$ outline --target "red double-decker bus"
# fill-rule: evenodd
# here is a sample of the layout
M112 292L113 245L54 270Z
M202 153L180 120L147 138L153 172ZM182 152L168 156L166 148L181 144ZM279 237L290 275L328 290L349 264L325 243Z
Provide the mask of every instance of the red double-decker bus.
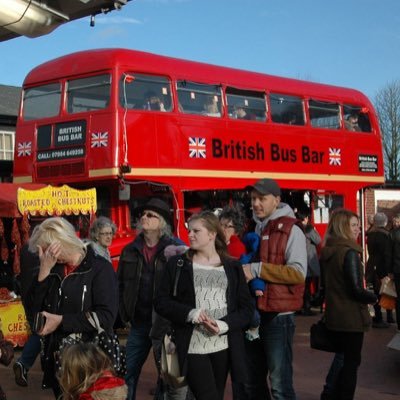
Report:
M98 214L110 217L119 227L112 254L118 255L121 247L134 235L132 209L151 196L161 197L169 203L174 211L174 222L177 235L185 237L185 220L189 213L205 207L216 208L233 201L248 203L248 194L243 188L260 178L269 177L276 179L284 190L282 198L296 209L311 209L314 224L323 230L331 209L341 206L356 210L363 201L363 188L384 182L381 138L376 115L371 103L364 95L355 90L176 59L126 49L105 49L73 53L45 63L32 70L25 79L16 134L14 183L31 183L66 184L78 188L95 187L97 191Z

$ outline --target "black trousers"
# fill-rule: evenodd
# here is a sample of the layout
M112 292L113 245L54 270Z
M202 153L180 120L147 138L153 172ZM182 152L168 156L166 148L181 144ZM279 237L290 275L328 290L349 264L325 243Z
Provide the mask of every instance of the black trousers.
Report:
M339 400L353 400L357 382L357 374L358 368L361 362L361 352L363 343L364 333L362 332L343 332L331 331L334 339L337 344L343 351L343 365L338 375L337 381L333 391L334 393L334 399Z
M398 329L400 330L400 273L394 273L394 279L396 290L397 295L396 302L395 310L396 312L396 320Z
M229 351L227 350L217 352L208 354L188 354L187 359L188 366L187 373L187 378L188 384L196 400L223 400L225 387L228 373L229 371Z

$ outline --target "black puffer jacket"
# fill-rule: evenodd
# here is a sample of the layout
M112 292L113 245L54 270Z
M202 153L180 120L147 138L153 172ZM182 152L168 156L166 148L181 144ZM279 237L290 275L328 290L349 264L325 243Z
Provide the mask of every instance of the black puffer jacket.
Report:
M84 340L89 340L95 334L95 330L88 320L85 314L89 311L95 311L102 327L111 334L118 310L118 293L117 276L110 263L102 257L95 255L92 249L88 246L86 256L77 269L65 277L63 264L56 264L47 278L41 282L37 282L37 275L28 294L31 300L35 312L43 311L64 316L62 322L56 331L44 337L44 353L42 359L42 365L44 372L43 386L48 387L54 386L55 372L55 365L54 352L57 351L62 339L72 333L83 333Z
M371 321L367 306L376 302L378 298L371 292L364 289L363 278L363 267L360 258L362 249L358 244L351 240L335 238L329 238L322 250L320 260L325 291L326 309L325 313L327 327L332 331L362 332L368 330Z

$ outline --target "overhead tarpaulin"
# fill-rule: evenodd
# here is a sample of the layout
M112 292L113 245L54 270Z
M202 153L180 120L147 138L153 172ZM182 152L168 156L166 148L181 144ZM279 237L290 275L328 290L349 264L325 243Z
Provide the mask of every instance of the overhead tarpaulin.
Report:
M30 190L34 190L41 189L47 185L41 184L20 184L4 183L0 183L0 218L19 218L23 215L19 212L17 202L17 197L18 189L21 188Z

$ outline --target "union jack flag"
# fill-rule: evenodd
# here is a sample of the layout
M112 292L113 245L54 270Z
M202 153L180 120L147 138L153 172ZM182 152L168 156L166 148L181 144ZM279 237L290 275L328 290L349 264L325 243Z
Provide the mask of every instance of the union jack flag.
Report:
M337 148L329 148L329 165L338 166L342 165L341 164L341 149Z
M107 147L108 145L108 132L101 132L97 133L92 133L91 136L91 148L100 147Z
M32 142L21 142L23 143L18 143L17 151L18 151L17 155L18 157L29 156L31 155L32 147Z
M206 158L206 140L205 138L193 137L189 137L189 143L188 141L189 149L189 157L192 158Z

